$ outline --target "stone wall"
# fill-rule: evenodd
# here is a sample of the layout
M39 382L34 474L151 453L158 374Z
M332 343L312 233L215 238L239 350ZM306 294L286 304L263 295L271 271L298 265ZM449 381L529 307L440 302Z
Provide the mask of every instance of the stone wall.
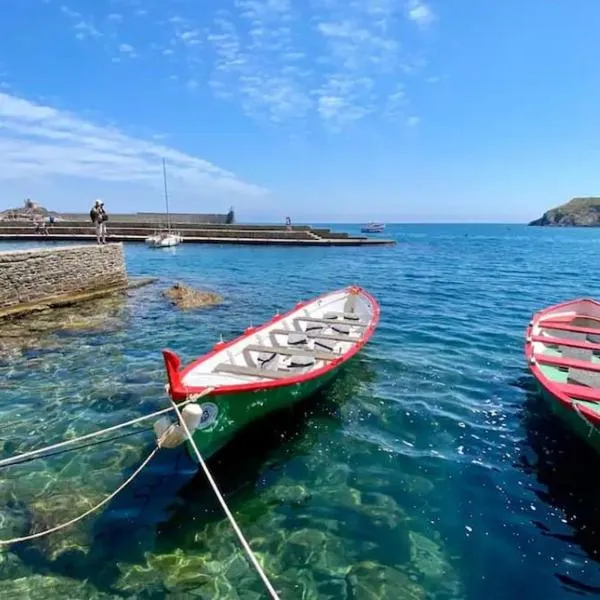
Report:
M125 223L134 222L139 222L149 225L164 225L170 220L171 223L205 224L224 224L228 223L228 214L172 213L168 215L165 213L152 213L148 212L128 213L111 212L111 205L106 206L110 217L109 226L112 221ZM82 213L61 213L60 218L67 221L82 221L86 223L90 222L89 211ZM232 215L232 218L235 222L235 215Z
M127 277L122 244L92 245L83 245L0 252L0 309L12 307L25 303L42 302L48 299L98 291L104 289L127 285Z

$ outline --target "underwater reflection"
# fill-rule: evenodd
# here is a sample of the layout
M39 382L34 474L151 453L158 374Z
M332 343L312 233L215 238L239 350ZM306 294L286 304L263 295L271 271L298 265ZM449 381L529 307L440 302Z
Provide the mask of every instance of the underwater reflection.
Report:
M66 549L58 553L50 551L52 542L44 539L31 543L14 545L11 549L29 569L37 573L61 575L90 582L99 590L126 598L122 589L117 589L125 564L147 568L148 552L156 555L167 554L194 545L195 534L208 524L226 519L203 474L192 461L184 447L173 450L160 452L138 478L107 506L94 523L87 544L66 544ZM357 356L328 387L299 405L268 417L250 426L209 461L211 470L233 513L244 511L244 523L252 522L270 511L272 503L259 498L256 492L267 487L283 465L293 459L301 445L311 445L316 436L327 435L342 425L339 415L340 402L350 399L364 381L374 376L373 370L363 358ZM139 442L146 445L141 455L145 456L153 449L149 435ZM137 468L136 464L121 474L122 481ZM137 598L153 597L150 592L142 597L138 590L132 595ZM165 590L153 590L160 597ZM54 536L70 536L68 531Z
M524 374L515 384L527 393L522 418L528 447L525 447L516 466L534 477L540 486L532 488L536 495L552 509L558 509L562 515L560 528L556 529L557 520L555 511L551 512L553 519L531 521L541 532L543 536L576 545L586 554L574 553L564 559L565 573L554 573L561 583L571 590L580 593L600 594L600 576L596 565L586 560L585 555L596 562L600 561L600 479L594 475L600 471L600 457L582 440L573 434L551 410L537 390L533 377ZM558 547L557 552L564 554L564 548Z

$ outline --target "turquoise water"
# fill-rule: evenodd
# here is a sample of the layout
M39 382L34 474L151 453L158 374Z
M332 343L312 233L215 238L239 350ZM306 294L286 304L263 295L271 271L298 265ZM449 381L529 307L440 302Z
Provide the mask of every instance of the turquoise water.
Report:
M550 230L513 226L405 225L388 229L400 242L392 248L298 248L186 246L156 252L137 245L125 247L130 275L157 275L159 282L118 298L53 312L0 330L0 438L2 457L117 423L166 406L161 348L172 347L187 361L208 350L221 334L226 339L307 297L352 283L363 285L380 300L383 315L374 339L330 389L295 410L252 428L212 462L213 471L243 529L283 599L335 599L374 600L560 598L599 595L600 460L549 416L533 389L522 355L523 330L535 309L576 296L599 294L600 230ZM40 540L0 549L0 598L258 599L267 597L203 479L183 451L161 454L133 485L102 512L62 532ZM140 428L134 436L0 471L0 539L57 525L85 510L115 489L152 449L153 433ZM178 312L160 294L177 280L221 293L226 303L210 311Z

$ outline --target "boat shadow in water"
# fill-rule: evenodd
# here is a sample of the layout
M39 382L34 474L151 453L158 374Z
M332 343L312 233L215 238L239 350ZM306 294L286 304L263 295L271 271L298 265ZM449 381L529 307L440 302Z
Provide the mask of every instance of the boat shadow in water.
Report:
M567 554L561 563L565 573L555 572L557 579L572 592L580 594L600 594L600 578L597 573L598 565L590 564L588 559L600 563L600 479L594 475L600 471L600 456L582 440L569 430L559 417L553 414L537 389L534 378L525 372L514 384L526 393L522 420L528 447L524 448L517 462L516 466L526 473L535 477L539 486L532 485L532 490L547 506L560 510L562 519L560 527L556 529L557 517L555 510L551 512L551 518L545 523L540 520L532 520L533 524L546 536L572 546L577 545L585 554L565 551L566 545L558 551Z
M90 545L84 549L68 549L49 560L44 542L17 544L10 549L33 571L43 574L55 574L88 581L102 591L124 597L130 595L137 598L154 598L153 592L140 596L138 592L128 594L115 588L122 573L122 565L146 564L148 552L160 554L189 546L192 533L186 524L193 522L192 530L226 518L203 473L192 460L184 447L159 452L139 477L108 505L94 523L90 536ZM341 427L340 405L358 392L359 386L374 377L374 371L367 358L357 355L327 387L298 405L273 414L249 426L209 461L209 468L234 514L255 497L256 489L262 487L297 451L297 443L311 443L305 438L323 434L324 429ZM251 508L257 517L271 509L269 504L260 502ZM137 463L121 475L123 480L137 468ZM153 447L148 444L141 455L146 456Z

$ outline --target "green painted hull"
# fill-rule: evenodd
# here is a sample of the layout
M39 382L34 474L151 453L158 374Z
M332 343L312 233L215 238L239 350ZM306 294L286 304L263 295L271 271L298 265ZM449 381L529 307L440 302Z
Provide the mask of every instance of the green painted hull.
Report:
M331 381L339 372L343 365L317 378L298 384L270 388L254 392L247 392L236 394L229 394L203 398L200 402L201 407L207 402L214 404L218 410L216 417L209 426L194 432L193 439L204 459L208 459L222 448L245 427L271 413L293 406L314 394ZM188 441L188 451L195 460L195 455Z
M600 454L600 429L593 426L573 410L566 407L542 386L538 384L539 391L550 406L553 413L559 417L573 433L582 439L596 451Z

